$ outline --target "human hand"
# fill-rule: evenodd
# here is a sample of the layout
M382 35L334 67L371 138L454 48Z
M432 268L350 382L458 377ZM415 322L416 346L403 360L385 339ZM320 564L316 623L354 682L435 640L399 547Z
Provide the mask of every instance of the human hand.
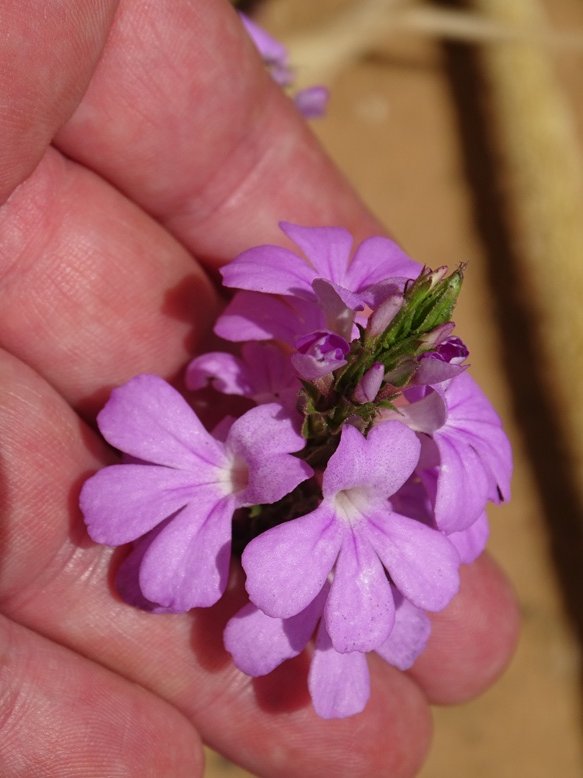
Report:
M4 688L0 700L0 766L3 775L198 775L202 772L201 738L236 762L259 775L407 776L415 773L427 750L430 728L427 701L455 704L478 694L500 673L514 644L517 619L512 593L488 557L462 569L462 590L447 610L434 617L430 646L407 675L372 660L372 697L365 711L353 720L320 721L310 709L305 681L308 661L299 656L266 678L253 680L236 671L222 646L222 627L243 601L238 589L231 589L215 609L183 615L149 616L122 603L110 585L118 554L89 542L77 506L79 489L86 476L112 458L91 425L110 388L143 371L176 378L217 312L217 296L195 258L211 270L256 242L279 242L278 221L346 226L358 239L382 230L326 158L293 107L270 80L228 3L217 0L155 4L133 0L100 3L63 1L49 4L14 2L0 9L0 30L9 31L1 48L0 89L7 98L1 111L0 178L0 251L0 438L2 442L0 606L0 665Z

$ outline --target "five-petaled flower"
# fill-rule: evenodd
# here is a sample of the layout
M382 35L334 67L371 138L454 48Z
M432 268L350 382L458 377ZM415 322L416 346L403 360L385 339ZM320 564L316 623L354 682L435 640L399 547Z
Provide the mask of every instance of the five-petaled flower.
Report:
M395 606L389 578L402 595L417 607L432 611L441 610L458 590L459 556L450 541L440 532L394 511L389 499L410 477L418 461L420 444L415 434L400 422L387 422L372 429L366 438L352 426L344 427L338 448L329 461L323 476L321 504L311 513L271 529L252 540L243 553L242 562L247 577L246 587L252 602L270 617L289 618L303 611L320 591L332 570L334 577L324 612L326 628L335 649L341 653L374 651L390 634L395 616Z
M96 473L83 486L80 502L90 536L97 542L115 546L136 540L170 518L148 547L141 561L139 580L141 592L149 600L174 611L184 611L197 606L210 606L218 600L226 588L231 552L231 522L234 511L242 506L276 502L312 474L311 466L290 454L303 448L304 442L279 404L265 404L252 409L233 423L224 443L210 435L181 395L162 379L151 375L140 375L114 391L98 418L99 428L107 441L137 461L110 466Z

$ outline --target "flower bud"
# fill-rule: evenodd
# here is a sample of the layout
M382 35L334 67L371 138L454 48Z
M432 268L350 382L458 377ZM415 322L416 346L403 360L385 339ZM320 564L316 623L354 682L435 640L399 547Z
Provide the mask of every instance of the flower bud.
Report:
M389 295L378 307L373 313L368 321L367 334L371 337L375 337L385 331L401 308L403 301L403 295L400 293Z
M348 342L338 334L325 330L312 332L298 339L295 344L297 349L296 353L292 355L291 361L299 376L304 379L310 381L321 378L346 364L346 357L350 348Z
M374 401L382 384L384 376L384 366L380 363L375 363L361 378L354 392L353 397L354 402L361 404L369 403Z

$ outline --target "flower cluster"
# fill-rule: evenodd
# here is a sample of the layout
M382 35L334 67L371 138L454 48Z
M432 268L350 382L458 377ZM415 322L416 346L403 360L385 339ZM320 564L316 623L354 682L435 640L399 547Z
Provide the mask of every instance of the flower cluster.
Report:
M211 434L184 398L161 378L142 374L115 390L97 420L103 436L126 456L123 462L96 473L82 488L81 505L92 539L109 545L134 544L117 577L120 590L131 603L159 612L177 612L215 604L227 587L231 555L241 556L249 602L227 624L224 641L238 668L253 676L264 675L314 642L308 683L316 712L327 719L361 712L370 694L366 654L375 652L397 668L408 669L425 646L431 628L427 613L442 610L459 590L459 565L473 561L483 551L488 533L485 504L508 499L512 454L498 417L466 369L467 348L453 333L452 313L462 282L463 270L419 268L390 238L370 237L353 252L351 235L342 228L306 228L284 223L280 226L298 252L269 244L247 250L222 270L225 285L237 291L216 324L215 332L232 343L229 351L208 353L194 359L187 368L187 387L195 391L210 384L217 392L245 397L249 409L237 418L226 417Z
M289 56L286 47L270 35L261 27L240 11L239 16L248 34L258 51L274 81L285 90L292 87L295 80L293 70L289 62ZM293 100L300 113L307 119L322 117L325 113L329 95L327 88L321 85L317 85L298 90L293 96Z

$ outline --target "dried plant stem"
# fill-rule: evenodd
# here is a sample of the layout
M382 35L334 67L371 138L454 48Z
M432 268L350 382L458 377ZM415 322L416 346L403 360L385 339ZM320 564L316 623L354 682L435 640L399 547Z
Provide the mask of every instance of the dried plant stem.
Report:
M506 21L481 15L421 5L412 0L358 0L327 23L325 27L295 37L285 42L292 53L292 60L299 64L298 80L300 86L321 81L329 84L341 71L366 53L376 48L396 33L410 32L469 43L488 43L506 41L527 41L543 46L583 50L583 35L579 33L555 32L537 26L531 22Z
M507 23L501 20L491 19L481 15L427 6L410 7L402 12L396 21L403 31L409 30L450 40L471 43L488 43L510 41L525 41L539 45L561 48L583 49L583 35L579 33L559 32L537 28L530 24Z
M581 153L571 112L546 50L526 44L509 44L489 47L482 52L484 69L491 93L493 130L499 146L501 167L499 172L506 184L506 190L526 297L533 310L545 375L548 379L547 392L556 401L557 417L561 423L583 503L583 393L580 388L583 372L583 173ZM530 28L545 24L539 0L472 0L477 11L498 24L517 25Z
M328 21L324 28L314 30L285 41L291 53L291 60L299 65L298 80L300 86L316 82L331 83L340 71L377 45L392 30L398 10L409 5L408 0L360 0Z

